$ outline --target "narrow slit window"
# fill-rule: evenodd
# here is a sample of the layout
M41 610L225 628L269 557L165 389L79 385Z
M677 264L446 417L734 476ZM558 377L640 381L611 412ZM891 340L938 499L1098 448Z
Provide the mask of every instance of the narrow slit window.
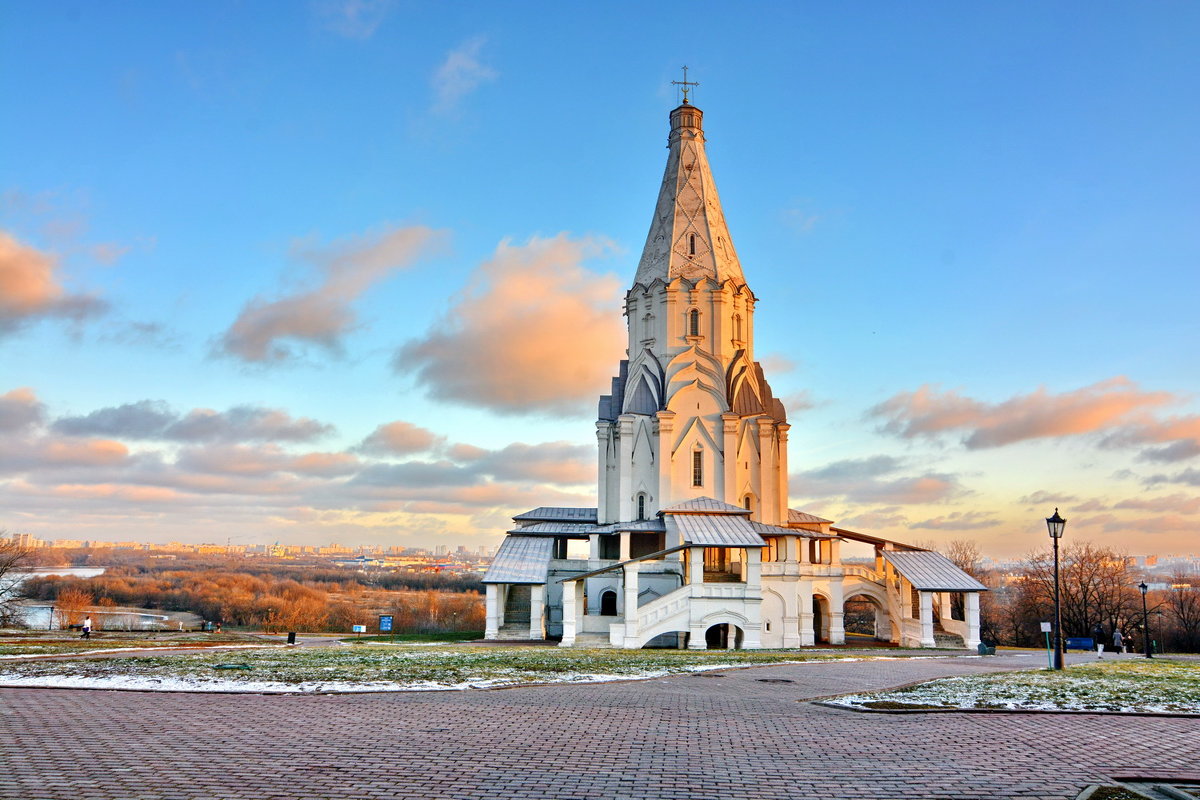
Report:
M700 336L700 313L698 309L691 309L688 313L688 327L690 336Z
M637 520L642 520L646 519L646 498L644 494L639 494L637 498Z
M694 234L689 235L689 255L695 255L696 251L696 238Z
M703 486L703 453L699 450L695 450L692 457L693 487L699 487Z

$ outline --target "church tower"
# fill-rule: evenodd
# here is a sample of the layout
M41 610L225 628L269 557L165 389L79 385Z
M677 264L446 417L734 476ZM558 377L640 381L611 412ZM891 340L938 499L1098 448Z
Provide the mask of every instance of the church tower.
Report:
M783 405L772 393L759 363L754 360L753 316L756 299L745 280L725 219L704 148L703 113L686 99L670 113L669 151L663 181L639 266L625 302L629 346L610 393L600 398L597 426L598 450L598 523L652 519L661 508L704 495L750 510L755 521L777 525L787 523L787 422Z

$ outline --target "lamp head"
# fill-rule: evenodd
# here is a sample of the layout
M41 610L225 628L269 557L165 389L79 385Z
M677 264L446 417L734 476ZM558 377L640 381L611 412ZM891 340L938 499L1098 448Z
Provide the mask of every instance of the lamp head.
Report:
M1053 516L1046 519L1050 537L1057 540L1062 537L1067 520L1059 515L1058 508L1056 508Z
M1143 596L1147 593L1149 586L1144 582L1139 583L1138 587L1141 592Z

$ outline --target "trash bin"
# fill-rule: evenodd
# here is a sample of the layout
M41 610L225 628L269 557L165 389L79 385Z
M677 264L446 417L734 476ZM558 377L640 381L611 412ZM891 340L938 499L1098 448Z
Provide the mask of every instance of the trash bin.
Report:
M287 635L287 643L290 645L294 645L296 642L296 632L289 632Z

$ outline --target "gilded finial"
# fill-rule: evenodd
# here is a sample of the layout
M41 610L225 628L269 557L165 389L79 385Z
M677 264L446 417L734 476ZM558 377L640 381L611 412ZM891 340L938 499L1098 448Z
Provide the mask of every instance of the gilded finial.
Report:
M683 81L671 81L673 85L681 86L683 98L682 101L683 104L689 104L689 100L688 96L691 88L699 86L699 82L692 82L687 79L688 68L685 64L682 68L683 74Z

